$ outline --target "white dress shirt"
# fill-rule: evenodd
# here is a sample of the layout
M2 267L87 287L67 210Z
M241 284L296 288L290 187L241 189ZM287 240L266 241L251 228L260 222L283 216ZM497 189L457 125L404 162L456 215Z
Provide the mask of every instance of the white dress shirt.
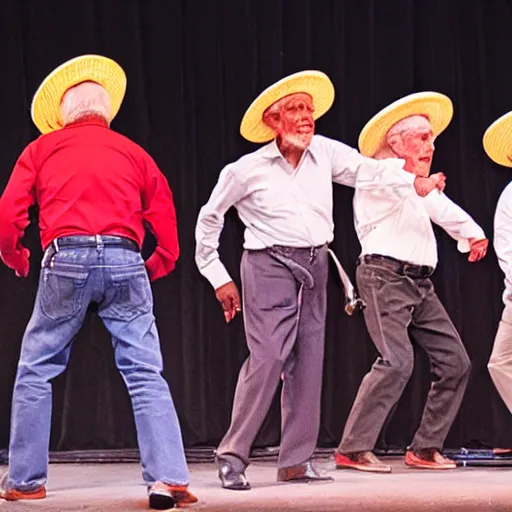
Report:
M230 281L231 277L220 260L217 249L226 211L234 205L241 220L245 224L244 249L261 249L275 245L298 247L318 246L333 241L333 213L332 182L354 187L359 169L365 167L364 178L358 184L361 189L381 187L389 192L403 189L413 194L415 176L403 170L403 162L395 160L375 160L364 157L356 150L340 142L316 134L295 170L285 159L274 141L228 165L223 169L208 201L200 211L196 228L196 262L200 272L207 278L215 289Z
M495 213L494 222L494 247L500 267L505 276L505 289L503 295L503 301L506 306L512 306L512 183L509 183L502 193L498 201Z
M461 208L453 202L442 192L436 189L422 199L414 189L400 188L369 187L368 183L374 179L372 173L366 174L366 168L362 167L357 177L354 198L354 214L356 231L362 247L361 255L378 254L392 257L402 261L420 265L427 265L435 268L438 260L436 240L431 221L443 228L450 236L459 242L458 247L461 252L469 252L469 238L484 239L485 235L480 226ZM396 166L403 166L404 160L395 159Z

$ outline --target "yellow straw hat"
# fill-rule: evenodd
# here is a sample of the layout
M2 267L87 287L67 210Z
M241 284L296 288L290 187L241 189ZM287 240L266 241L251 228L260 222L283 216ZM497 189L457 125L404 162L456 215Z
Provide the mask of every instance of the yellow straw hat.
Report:
M503 166L512 167L512 111L499 118L490 125L485 132L483 138L483 146L486 153L493 161Z
M286 96L297 93L307 93L312 97L314 108L313 118L318 119L328 111L334 102L334 86L327 75L318 71L302 71L284 78L267 88L254 100L245 113L240 126L240 132L243 137L251 142L260 143L270 141L275 137L274 133L262 120L263 114L267 108Z
M60 106L63 96L68 89L81 83L88 81L97 83L106 89L110 97L111 103L111 118L113 119L119 110L126 90L126 76L123 70L114 60L98 55L84 55L72 59L62 64L49 74L40 85L34 96L31 107L32 120L40 131L44 134L62 128L63 124L60 113Z
M404 118L415 115L423 115L428 119L436 136L443 132L449 124L453 116L453 106L451 100L446 96L442 94L434 92L421 92L406 96L392 103L378 113L370 119L361 131L358 142L360 153L366 156L373 157L383 144L387 133L392 126Z

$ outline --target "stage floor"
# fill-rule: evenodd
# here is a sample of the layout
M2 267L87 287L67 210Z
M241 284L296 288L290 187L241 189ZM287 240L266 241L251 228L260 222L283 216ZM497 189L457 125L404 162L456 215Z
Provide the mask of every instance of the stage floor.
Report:
M257 511L356 511L360 512L375 511L386 512L405 511L416 512L440 510L447 511L512 511L512 468L460 468L446 472L407 469L401 459L390 459L394 471L390 474L378 475L346 470L334 470L333 460L322 459L315 464L322 470L330 473L335 479L333 483L301 484L284 484L275 482L276 470L274 462L258 461L251 465L246 474L253 487L251 491L228 491L221 489L213 463L191 463L191 489L201 501L188 510L248 512ZM0 500L0 511L138 511L147 509L146 488L141 484L140 467L136 463L113 464L68 464L51 464L48 486L48 497L44 500L12 503Z

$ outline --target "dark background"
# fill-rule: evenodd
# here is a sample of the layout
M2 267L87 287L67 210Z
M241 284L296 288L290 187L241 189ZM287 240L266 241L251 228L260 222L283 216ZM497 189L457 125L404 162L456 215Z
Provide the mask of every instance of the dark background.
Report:
M412 92L431 90L446 94L454 101L454 120L438 141L432 172L445 172L448 178L447 194L469 212L491 238L494 209L499 195L510 178L510 171L494 164L485 156L481 143L484 130L495 119L512 108L511 78L512 2L504 0L94 0L3 0L0 4L0 191L6 184L14 162L26 144L38 135L28 113L32 96L45 75L66 60L84 53L100 53L118 61L128 76L127 96L113 127L149 150L167 177L176 197L182 253L174 274L154 283L155 309L165 361L165 372L178 410L187 447L215 446L226 430L239 366L247 355L241 317L227 327L210 285L199 275L194 262L194 228L199 208L206 202L223 166L257 147L239 136L239 123L246 108L261 90L289 73L314 68L329 74L336 88L335 106L317 124L318 132L355 146L360 129L372 115L392 101ZM484 262L470 265L447 234L439 232L440 265L434 277L438 292L462 336L473 363L472 376L463 405L447 441L447 448L479 443L512 447L512 419L494 388L486 367L501 312L502 277L492 248ZM69 370L55 381L51 450L129 448L137 446L128 394L115 368L109 336L99 320L90 314L75 342ZM344 315L341 288L332 272L329 283L329 302L320 447L336 445L360 381L376 356L361 318ZM32 250L32 267L28 279L18 279L6 266L0 266L0 449L8 444L11 395L22 336L33 306L41 254L36 224L27 231L26 245ZM407 446L419 421L429 382L428 360L418 351L415 372L381 442L401 447ZM351 189L335 185L335 251L352 276L359 249L352 222ZM234 212L229 212L221 243L221 257L237 282L243 229ZM279 409L276 401L258 438L258 447L279 443Z

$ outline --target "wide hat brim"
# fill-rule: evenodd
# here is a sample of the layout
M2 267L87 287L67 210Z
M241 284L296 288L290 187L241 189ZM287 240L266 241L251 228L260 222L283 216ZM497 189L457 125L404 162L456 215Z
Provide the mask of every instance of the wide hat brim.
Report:
M506 167L512 167L512 112L508 112L508 113L500 117L489 126L485 132L483 138L483 146L486 153L494 162Z
M63 127L63 123L60 112L60 105L65 92L72 87L84 82L90 81L97 83L106 89L110 97L111 103L111 120L117 115L125 95L127 82L123 69L114 60L98 55L84 55L72 59L59 66L44 79L34 95L31 107L31 115L33 121L41 133L45 134Z
M443 132L449 124L453 116L453 104L447 96L434 92L422 92L409 95L393 102L370 119L361 131L358 142L360 153L366 156L373 157L385 142L386 136L391 127L403 119L415 115L422 115L428 119L435 136Z
M263 114L268 107L287 96L298 93L305 93L311 96L314 106L313 119L318 119L330 109L334 101L334 86L327 75L319 71L309 70L296 73L284 78L267 88L254 100L245 113L240 126L240 133L246 139L252 142L259 143L268 142L275 137L274 132L263 121Z

